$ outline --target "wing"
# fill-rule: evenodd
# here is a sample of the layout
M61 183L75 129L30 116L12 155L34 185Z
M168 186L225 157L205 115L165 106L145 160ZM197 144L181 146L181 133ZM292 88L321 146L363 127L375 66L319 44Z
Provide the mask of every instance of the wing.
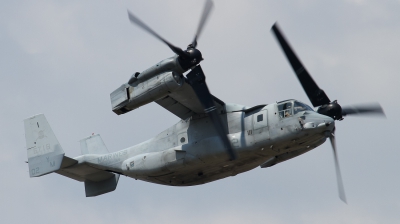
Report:
M180 118L184 120L192 116L196 115L200 116L205 115L204 110L193 89L186 79L181 88L160 99L155 101L158 104L166 109ZM213 95L214 103L218 110L218 111L223 112L224 110L225 103Z

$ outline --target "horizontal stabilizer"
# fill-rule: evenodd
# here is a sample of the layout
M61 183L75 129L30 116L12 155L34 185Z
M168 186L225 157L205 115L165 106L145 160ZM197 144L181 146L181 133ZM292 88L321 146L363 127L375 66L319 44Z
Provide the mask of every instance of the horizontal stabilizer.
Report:
M114 175L113 173L93 167L87 163L80 163L72 166L66 167L59 170L56 172L59 174L81 182L90 181L97 182L102 181L108 179Z

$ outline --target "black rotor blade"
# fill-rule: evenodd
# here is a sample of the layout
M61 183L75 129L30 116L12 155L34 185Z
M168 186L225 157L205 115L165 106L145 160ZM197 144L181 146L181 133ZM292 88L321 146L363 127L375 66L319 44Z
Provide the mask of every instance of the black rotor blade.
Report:
M366 114L375 115L380 115L385 116L385 114L382 108L379 103L375 103L371 104L359 105L348 106L342 107L342 116L351 115L362 115Z
M180 48L173 45L167 41L159 35L144 23L139 19L135 16L128 10L128 16L130 21L135 24L142 28L163 42L167 45L168 45L171 50L175 53L181 57L183 57L187 56L187 53L185 52Z
M187 74L187 78L189 82L197 96L204 109L205 113L207 113L211 120L213 124L215 129L220 137L228 153L231 160L236 160L237 156L231 145L224 128L218 112L215 105L211 94L209 90L205 81L205 76L199 64Z
M292 67L308 97L313 105L315 107L330 103L331 102L328 97L323 90L319 88L308 72L298 58L283 35L278 26L276 22L272 27L272 30L274 34Z
M206 0L203 11L198 27L193 41L192 42L193 47L196 48L197 44L197 40L199 37L204 26L213 7L213 1L211 0Z
M335 136L334 131L333 131L330 136L330 141L332 146L334 157L336 173L338 188L339 193L339 197L343 202L347 203L342 179L339 165L337 153L336 146Z

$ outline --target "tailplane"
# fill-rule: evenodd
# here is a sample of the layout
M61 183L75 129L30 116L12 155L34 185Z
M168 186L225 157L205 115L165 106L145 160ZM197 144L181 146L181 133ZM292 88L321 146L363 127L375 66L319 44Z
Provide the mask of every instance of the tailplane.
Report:
M73 159L65 156L64 152L56 137L43 114L39 114L24 120L26 144L27 148L28 160L30 177L36 177L51 173L53 172L84 183L86 196L91 197L114 191L116 189L119 178L119 174L109 172L109 167L105 165L101 165L95 162L97 157L104 156L109 154L100 135L94 135L86 138L80 141L81 149L83 156L78 157Z

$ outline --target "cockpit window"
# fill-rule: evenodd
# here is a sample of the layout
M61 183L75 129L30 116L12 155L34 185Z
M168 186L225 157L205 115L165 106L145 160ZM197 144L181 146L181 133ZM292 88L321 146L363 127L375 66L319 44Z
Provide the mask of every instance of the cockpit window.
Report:
M303 111L313 111L313 109L309 106L298 101L294 101L294 114L296 114Z
M279 114L280 118L284 118L289 117L300 112L307 111L314 111L311 107L305 104L295 100L287 100L289 101L281 102L277 105L278 107Z
M288 117L292 116L292 104L294 103L290 102L286 102L278 105L279 116L282 118Z

